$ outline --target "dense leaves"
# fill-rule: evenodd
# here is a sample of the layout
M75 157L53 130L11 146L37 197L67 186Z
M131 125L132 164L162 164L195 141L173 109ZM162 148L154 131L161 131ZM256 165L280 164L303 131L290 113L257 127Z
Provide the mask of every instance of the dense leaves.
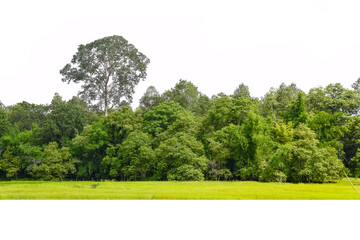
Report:
M8 120L7 120L5 111L0 107L0 137L4 134L7 128L8 124Z
M102 38L88 44L79 46L78 51L73 57L71 63L66 65L60 72L63 76L63 81L68 82L83 83L82 90L78 93L81 98L95 109L103 110L106 116L109 109L121 106L124 98L131 103L134 91L134 87L142 80L146 78L146 70L150 60L125 39L123 37L114 35L109 37Z
M36 178L44 180L63 180L67 175L72 174L76 172L75 164L77 161L71 157L70 150L69 148L65 147L58 149L58 145L56 142L52 142L44 148L44 155L43 159L39 165L35 165L32 170L32 175Z
M0 112L0 177L5 179L30 178L56 181L65 179L90 180L146 181L151 180L169 181L230 180L250 180L272 182L330 182L342 178L344 170L353 176L360 176L360 119L358 115L359 105L359 81L353 84L353 89L346 89L340 84L331 84L325 87L312 88L307 95L295 86L282 84L277 88L273 88L260 100L251 96L248 87L240 83L231 96L221 93L210 98L200 92L194 84L185 80L180 80L173 88L161 94L153 86L149 87L140 100L139 108L135 111L127 104L119 104L104 117L101 109L95 110L77 96L66 102L56 93L50 105L37 105L24 102L8 107L1 105ZM101 54L107 52L108 39L82 47L76 58L91 57L90 49L99 50L99 59L94 62L93 71L103 59ZM87 73L71 69L66 69L69 79L73 77L80 81ZM93 78L104 80L103 76Z

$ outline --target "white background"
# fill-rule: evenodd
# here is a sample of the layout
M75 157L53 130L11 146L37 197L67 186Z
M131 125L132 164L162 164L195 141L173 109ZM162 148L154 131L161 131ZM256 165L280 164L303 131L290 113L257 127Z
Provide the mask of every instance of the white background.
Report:
M2 239L69 240L145 239L166 240L194 240L260 239L292 240L345 239L358 239L359 231L358 217L360 213L358 201L237 201L168 201L162 200L144 201L29 201L0 201L1 216L0 221Z
M289 84L293 82L306 92L313 87L340 82L347 88L360 77L360 1L338 0L304 0L300 1L274 0L230 1L232 0L204 1L187 0L171 1L151 0L113 1L108 0L94 1L77 1L73 0L51 1L20 1L13 0L0 2L0 100L7 106L23 101L34 103L49 103L56 91L67 100L78 93L79 85L62 83L59 71L64 65L70 62L80 44L85 44L106 36L121 35L151 59L148 69L148 78L137 86L132 107L137 107L141 97L148 86L153 85L161 92L174 86L179 79L189 80L199 87L200 91L210 96L222 92L230 95L241 82L248 85L253 96L261 97L272 87L277 87L283 82Z
M106 36L121 35L152 60L148 68L148 78L137 86L132 107L136 107L140 98L148 86L153 85L161 92L171 88L181 78L191 81L204 93L210 96L222 92L229 94L242 82L249 86L253 96L261 97L272 87L278 87L281 82L294 83L306 92L313 87L339 82L348 88L360 75L360 1L303 0L299 1L262 0L240 1L221 0L217 1L153 1L108 1L77 1L73 0L51 1L2 1L0 5L0 100L7 106L23 101L34 103L49 103L56 91L67 100L77 93L79 85L62 83L59 70L70 61L78 46ZM343 201L131 201L7 201L0 203L1 216L0 220L1 236L5 239L183 239L269 239L353 239L358 230L359 208L357 202Z

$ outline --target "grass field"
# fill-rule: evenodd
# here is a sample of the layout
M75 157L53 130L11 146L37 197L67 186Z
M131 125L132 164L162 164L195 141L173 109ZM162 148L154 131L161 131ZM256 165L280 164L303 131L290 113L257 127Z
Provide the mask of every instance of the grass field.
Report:
M318 184L265 183L255 182L210 182L206 181L200 182L78 182L73 181L55 182L29 181L4 181L0 182L0 199L255 199L360 199L360 195L356 192L346 179L343 180L336 183ZM360 179L352 179L353 184L360 190Z

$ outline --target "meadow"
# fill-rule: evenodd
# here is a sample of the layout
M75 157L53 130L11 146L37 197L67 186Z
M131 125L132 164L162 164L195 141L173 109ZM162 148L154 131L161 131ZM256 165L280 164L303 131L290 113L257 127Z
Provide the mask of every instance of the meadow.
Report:
M360 199L360 196L349 183L346 178L336 183L310 184L298 183L300 184L286 183L265 183L245 181L223 182L208 181L190 182L94 182L88 181L84 182L78 181L49 182L41 181L4 181L0 182L0 199L65 199L128 199L132 200L139 199L204 199L202 200L213 199L223 200L232 199L246 199L251 200L264 199L282 199L286 200L295 199L309 200L314 199ZM360 179L351 179L357 189L360 189Z

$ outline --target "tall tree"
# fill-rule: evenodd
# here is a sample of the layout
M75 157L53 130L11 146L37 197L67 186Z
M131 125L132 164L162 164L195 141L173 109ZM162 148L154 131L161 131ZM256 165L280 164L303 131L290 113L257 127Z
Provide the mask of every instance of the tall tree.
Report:
M154 107L148 112L144 115L143 124L143 128L144 132L148 133L154 137L163 132L167 130L167 128L175 122L180 112L184 111L184 110L177 102L171 101L170 102L166 101L159 105Z
M86 122L85 114L85 110L76 103L74 99L67 102L62 100L62 97L56 93L53 98L51 105L49 107L51 111L47 116L42 128L34 131L39 135L39 140L46 144L54 141L60 144L64 144L71 139L81 132Z
M162 101L162 97L161 96L154 86L149 86L143 96L141 97L140 102L140 109L141 109L145 112L149 111L152 107L159 105Z
M320 87L311 89L307 97L307 106L308 110L316 112L324 111L333 114L338 112L342 112L347 115L358 114L360 107L359 92L357 89L357 81L353 85L354 90L350 89L344 88L340 83L330 84L324 88Z
M62 82L74 82L76 83L83 82L82 89L79 93L79 96L96 110L103 110L106 117L109 109L120 106L122 102L122 98L125 98L128 102L132 102L132 95L134 92L134 88L140 81L146 79L146 70L150 60L125 39L123 37L114 35L109 37L102 38L88 44L79 46L78 51L72 58L71 64L67 64L60 72L63 76Z
M46 115L49 111L49 107L44 105L31 104L25 101L22 102L8 107L8 111L7 116L9 122L14 125L14 124L18 125L18 126L21 131L25 130L29 130L33 129L34 125L34 123L38 125L41 125L45 120Z
M235 98L240 97L247 98L251 98L250 91L249 92L249 87L243 83L241 83L241 85L240 83L236 89L235 89L233 94Z
M8 125L8 120L7 122L5 111L2 110L1 105L0 108L0 137L4 134Z
M305 123L307 119L307 115L305 109L305 103L303 95L305 95L303 93L299 92L297 95L297 96L296 100L291 103L290 108L288 112L285 116L286 119L293 122L295 127L299 125L299 123Z
M261 100L260 111L261 115L265 117L270 116L277 118L283 118L285 113L289 110L291 102L295 101L299 92L303 92L293 83L287 86L284 82L277 89L273 88L270 89Z
M182 107L188 110L192 109L193 105L195 105L200 95L200 93L195 85L189 81L180 79L178 83L176 83L175 87L170 90L163 92L163 96L165 100L178 102Z

